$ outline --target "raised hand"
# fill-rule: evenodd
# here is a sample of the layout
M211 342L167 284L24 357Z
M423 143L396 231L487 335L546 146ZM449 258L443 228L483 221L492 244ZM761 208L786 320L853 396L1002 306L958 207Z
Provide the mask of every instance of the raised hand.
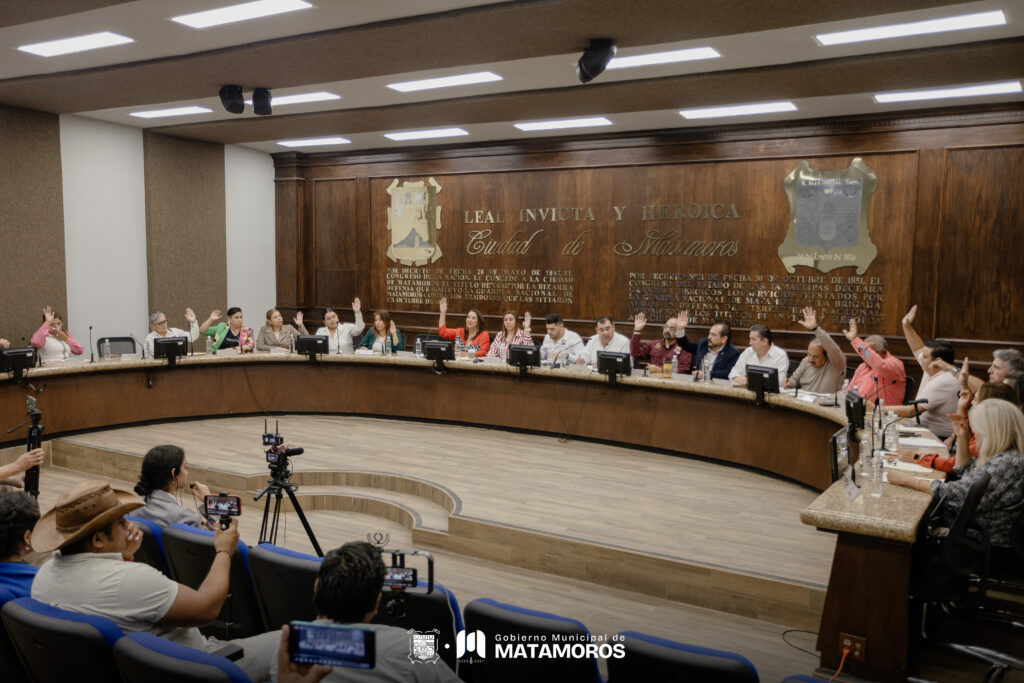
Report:
M969 384L968 380L970 376L969 359L965 356L960 370L957 375L962 390L969 390Z
M688 314L687 310L681 310L677 316L677 335L684 335L687 325L689 321Z
M395 321L392 319L389 323L389 334L393 336L397 334L397 329Z
M442 297L439 302L439 312L442 314L446 314L448 309L448 303L446 297Z
M293 319L297 327L303 327L303 314L301 311L297 311Z
M357 296L352 302L351 306L353 311L357 313L361 311L361 304L360 300Z
M223 316L222 311L218 309L214 309L209 316L209 321L213 322L214 321L218 320Z
M197 318L194 312L191 308L186 308L185 314L186 322L193 323L197 321Z
M532 320L531 315L529 311L524 313L523 320L523 329L528 330L531 328Z
M902 319L902 325L912 325L916 317L917 311L917 306L915 303L905 315Z
M48 305L43 308L44 319L47 324L52 324L54 320L55 315L53 309Z
M846 338L852 343L858 336L858 331L856 319L852 318L849 321L849 329L843 329L843 333Z
M634 333L641 332L644 328L647 321L646 316L644 312L638 312L635 317L634 322Z
M798 320L797 322L808 330L813 330L818 327L815 308L808 306L803 309L803 320Z

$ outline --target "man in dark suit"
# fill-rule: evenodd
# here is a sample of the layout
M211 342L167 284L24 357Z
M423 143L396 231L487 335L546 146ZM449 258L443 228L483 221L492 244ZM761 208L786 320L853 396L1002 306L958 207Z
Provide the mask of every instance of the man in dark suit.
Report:
M729 343L731 329L729 323L721 321L714 323L709 330L706 338L701 339L695 344L686 338L686 326L688 322L688 314L686 310L681 310L677 318L676 340L683 349L694 355L694 377L704 380L705 374L709 374L711 379L720 379L727 380L730 372L740 356L740 351Z

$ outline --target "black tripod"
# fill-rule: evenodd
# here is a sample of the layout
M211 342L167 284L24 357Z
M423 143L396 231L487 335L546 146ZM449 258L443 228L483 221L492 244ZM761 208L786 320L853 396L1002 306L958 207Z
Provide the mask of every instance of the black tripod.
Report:
M253 500L258 500L267 494L262 520L259 543L269 542L275 545L279 522L282 497L286 493L305 530L308 537L317 555L323 557L323 552L294 493L297 486L289 481L291 473L286 455L280 453L276 466L271 467L271 478L267 486L258 493ZM269 515L272 497L274 501L273 516Z
M37 407L35 397L26 397L28 410L27 415L30 419L6 431L10 434L30 422L26 442L26 451L31 451L41 447L41 439L44 428L40 423L42 414ZM30 468L24 473L24 491L38 499L40 468L38 465Z

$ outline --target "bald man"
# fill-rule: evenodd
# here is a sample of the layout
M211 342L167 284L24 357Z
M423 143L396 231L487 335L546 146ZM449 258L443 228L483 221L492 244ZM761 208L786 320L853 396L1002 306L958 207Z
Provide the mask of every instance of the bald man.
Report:
M815 308L805 307L803 311L803 320L796 321L801 325L815 334L815 338L809 342L807 354L791 377L786 379L783 386L787 388L799 387L812 393L829 394L841 390L846 370L846 358L840 348L827 332L818 325Z

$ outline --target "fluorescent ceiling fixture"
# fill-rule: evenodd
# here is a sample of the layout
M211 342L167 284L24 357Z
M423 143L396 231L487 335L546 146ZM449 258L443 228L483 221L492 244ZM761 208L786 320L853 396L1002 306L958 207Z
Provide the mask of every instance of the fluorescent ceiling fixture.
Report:
M461 128L445 128L441 129L399 132L384 134L384 136L394 141L403 141L434 138L452 137L469 135L469 133Z
M431 89L500 81L502 77L489 71L466 74L389 84L386 87L402 92L410 92Z
M211 109L199 106L182 107L167 109L136 112L129 114L132 116L149 119L154 118L201 114L208 113L212 113Z
M925 90L881 93L875 94L874 99L880 103L899 102L993 95L1019 93L1023 92L1020 81L1010 81L1008 82Z
M1002 11L985 12L907 23L822 34L817 35L816 39L823 45L832 45L943 32L1006 25L1006 18Z
M333 137L318 138L285 140L278 141L278 145L289 147L296 147L319 146L349 144L351 140L338 136Z
M49 57L101 48L134 42L131 38L107 31L85 35L20 46L18 50L42 56Z
M310 8L312 4L303 0L255 0L255 1L173 17L171 20L197 29L260 18L283 13Z
M323 91L318 92L279 96L272 95L271 102L274 107L294 104L324 101L341 99L339 95ZM252 99L245 100L246 104L252 105Z
M721 56L717 51L710 47L695 48L613 58L607 65L606 69L617 69L697 60L717 58Z
M600 126L612 125L611 121L604 117L591 117L585 118L517 123L513 125L521 131L537 131Z
M680 115L687 119L699 119L724 117L796 111L797 107L791 102L787 101L737 105L687 110L680 110Z

